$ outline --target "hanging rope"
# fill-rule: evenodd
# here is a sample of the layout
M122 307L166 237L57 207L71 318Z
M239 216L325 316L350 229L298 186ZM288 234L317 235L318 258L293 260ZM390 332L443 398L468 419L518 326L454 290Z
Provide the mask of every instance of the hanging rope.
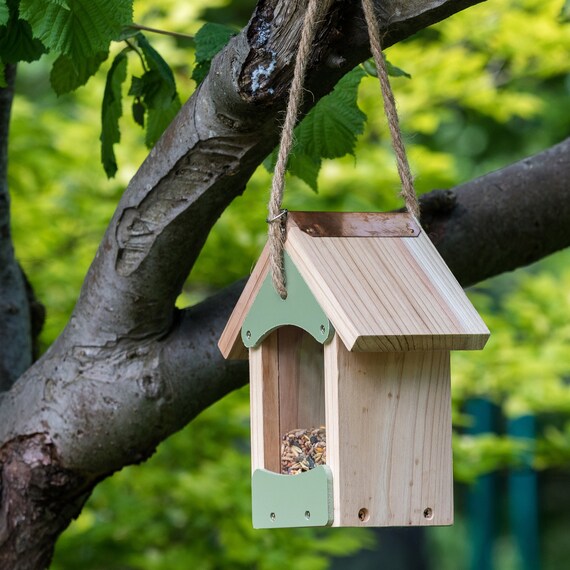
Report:
M269 225L268 236L270 248L270 262L273 285L283 300L287 297L286 280L283 262L284 244L286 236L286 222L287 210L281 209L284 191L287 162L293 143L293 133L302 101L304 76L319 20L326 14L334 0L308 0L308 5L303 25L300 42L296 57L292 83L272 182L267 221ZM396 155L398 172L402 183L401 194L410 213L419 218L420 210L399 126L399 121L393 94L390 85L385 62L382 52L380 31L373 9L373 0L362 0L363 8L367 24L372 54L376 64L393 146Z
M293 143L293 133L302 99L304 77L318 22L327 12L332 2L331 0L309 0L304 20L299 47L297 52L284 125L282 130L280 144L272 182L271 196L268 206L268 216L267 221L269 225L270 260L273 284L276 290L283 299L287 297L286 280L283 264L283 257L287 211L281 209L283 197L287 162Z
M408 211L419 219L420 215L419 203L417 198L404 144L402 138L396 106L388 75L385 59L382 52L380 29L374 11L373 0L362 0L363 9L368 29L371 50L377 70L384 103L385 112L388 122L392 144L395 152L398 172L402 186L400 194L403 198Z

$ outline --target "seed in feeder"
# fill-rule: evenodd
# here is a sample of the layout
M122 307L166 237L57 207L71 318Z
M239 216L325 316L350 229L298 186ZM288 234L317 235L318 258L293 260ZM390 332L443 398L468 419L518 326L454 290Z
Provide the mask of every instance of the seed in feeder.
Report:
M296 474L307 471L318 465L322 465L326 464L326 428L322 426L318 428L304 429L298 428L290 431L282 437L281 456L281 474Z

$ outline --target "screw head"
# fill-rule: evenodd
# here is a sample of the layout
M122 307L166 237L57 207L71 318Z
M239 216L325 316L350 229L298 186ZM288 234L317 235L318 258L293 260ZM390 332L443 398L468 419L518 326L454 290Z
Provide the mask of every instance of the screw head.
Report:
M311 515L310 511L306 510L308 511L305 511L305 517L308 521L310 519Z
M326 328L324 324L323 323L320 327L320 331L322 335L324 335L326 331Z
M247 339L251 339L252 334L250 330L247 330L246 333L246 337Z
M271 514L270 512L270 519L273 521L277 520L276 519L276 515L273 511Z
M424 518L431 520L433 517L433 509L429 507L428 507L424 509L423 514Z

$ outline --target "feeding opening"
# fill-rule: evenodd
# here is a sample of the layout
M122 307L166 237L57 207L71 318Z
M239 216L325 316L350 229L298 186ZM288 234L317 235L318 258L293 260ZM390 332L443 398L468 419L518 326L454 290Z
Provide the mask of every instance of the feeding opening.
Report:
M279 396L279 432L281 437L280 448L280 473L293 475L308 471L319 465L326 464L326 441L324 383L324 357L323 346L305 331L297 327L285 326L278 330L279 360L278 374Z

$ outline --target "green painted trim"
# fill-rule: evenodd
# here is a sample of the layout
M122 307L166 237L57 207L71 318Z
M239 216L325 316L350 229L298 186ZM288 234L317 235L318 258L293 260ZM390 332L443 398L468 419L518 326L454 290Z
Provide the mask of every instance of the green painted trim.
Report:
M310 334L319 342L323 344L332 338L334 331L332 325L305 282L290 257L285 252L284 257L284 264L287 281L287 298L283 300L274 289L270 272L266 277L243 323L241 331L242 341L247 348L258 346L266 336L281 326L292 325L299 327Z
M329 467L325 465L316 467L309 471L295 475L282 475L262 469L255 470L252 476L252 513L253 527L258 529L267 528L281 528L331 526L333 519L333 502L332 473Z

